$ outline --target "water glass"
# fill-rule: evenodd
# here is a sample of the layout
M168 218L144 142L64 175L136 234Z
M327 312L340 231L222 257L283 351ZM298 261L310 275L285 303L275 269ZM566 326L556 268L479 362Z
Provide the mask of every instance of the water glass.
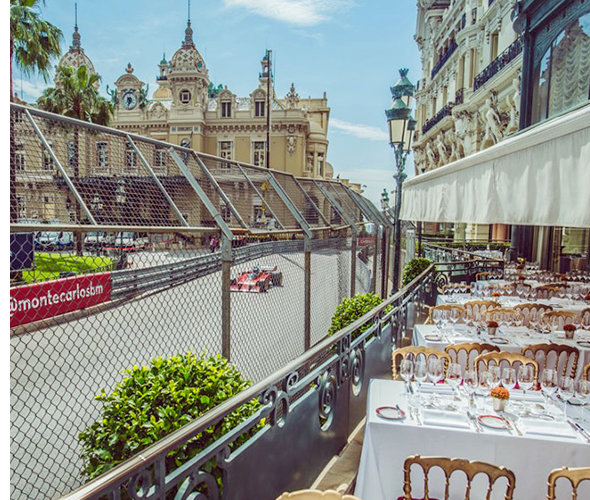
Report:
M507 367L502 370L502 374L501 383L503 387L510 391L514 389L517 383L516 376L516 369L509 367Z
M478 378L476 370L466 370L463 380L463 386L469 396L469 403L472 408L474 400L474 396L477 390L478 386Z
M549 400L552 395L556 392L557 388L557 375L556 370L552 369L544 369L541 376L541 383L542 393L545 400L546 411L548 411L549 405Z
M576 386L575 395L576 399L581 403L579 404L585 405L590 402L590 381L581 379L578 382Z
M444 360L435 358L436 357L431 357L428 359L427 370L427 375L428 379L432 382L433 386L433 395L436 388L436 384L444 377Z
M418 384L418 400L420 400L421 386L425 381L427 377L427 368L425 360L417 360L414 364L414 377Z
M526 397L526 391L531 389L534 383L534 370L533 366L529 364L530 365L522 365L518 373L518 383L519 387L523 390L523 401Z
M489 395L491 390L490 376L489 372L481 372L479 374L477 390L477 395L482 397L482 409L485 403L485 397Z
M496 388L500 385L501 379L500 367L498 366L489 366L488 369L489 379L490 385L490 389Z
M446 381L448 385L452 388L454 395L457 388L460 384L462 380L462 368L460 364L456 363L450 363L447 372Z
M409 395L409 385L411 380L413 376L414 368L414 364L412 360L408 359L404 359L401 363L400 368L400 374L403 380L405 381L406 391Z

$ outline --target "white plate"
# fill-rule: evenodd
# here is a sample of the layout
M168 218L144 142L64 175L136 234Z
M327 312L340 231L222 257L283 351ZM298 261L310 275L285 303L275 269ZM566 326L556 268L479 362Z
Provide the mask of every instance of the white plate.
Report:
M402 410L395 407L384 406L376 409L376 412L380 417L391 420L400 420L405 418L405 412Z
M581 346L590 348L590 341L584 340L580 340L576 342L578 343L577 344Z
M509 342L507 339L500 337L490 337L489 339L492 343L504 345L509 344Z
M495 415L482 415L477 417L477 419L481 425L491 428L496 429L508 429L509 425L507 421L503 418Z
M424 335L424 337L426 340L433 341L441 341L442 339L443 338L439 335L435 334L427 334L429 335Z

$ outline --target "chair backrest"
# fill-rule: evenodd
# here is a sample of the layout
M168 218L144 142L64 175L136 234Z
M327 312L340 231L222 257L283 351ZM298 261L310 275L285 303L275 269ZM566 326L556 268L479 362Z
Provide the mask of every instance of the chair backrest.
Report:
M439 305L430 308L429 313L426 324L432 324L440 317L446 318L450 316L454 311L458 311L460 318L464 318L465 310L463 306L457 305Z
M445 352L449 354L452 362L461 364L465 370L472 369L476 369L475 364L475 358L480 355L486 352L499 352L500 350L498 346L486 343L462 343L458 344L450 344L444 347ZM462 352L465 352L465 363L461 362L460 357Z
M585 308L580 314L580 315L582 319L582 324L586 326L590 326L590 308Z
M333 490L322 491L318 490L306 489L308 490L300 490L293 492L287 492L278 497L277 500L360 500L359 498L351 495L343 494Z
M514 306L514 309L520 312L524 316L525 320L525 324L528 325L529 321L533 320L533 321L542 319L540 318L545 312L552 311L552 307L548 305L544 304L534 303L527 303Z
M546 368L553 368L558 372L560 365L562 369L560 375L565 376L575 377L576 373L580 354L578 349L570 345L558 344L536 344L523 347L521 351L522 355L530 357L538 362L540 371Z
M481 365L483 365L486 371L491 363L500 366L503 362L516 369L514 365L532 365L534 373L534 381L535 387L538 386L539 366L537 361L529 357L524 356L520 354L503 351L498 352L491 352L479 355L475 360L475 367L479 374L481 370Z
M584 366L582 375L584 380L590 380L589 378L590 372L590 363L588 363L588 364Z
M518 311L514 309L508 308L500 308L488 310L483 314L485 321L518 320L524 321L524 315Z
M590 480L590 467L578 468L572 468L564 467L560 469L555 469L551 471L548 477L548 489L547 500L556 500L556 483L558 479L563 478L567 479L570 483L572 487L572 500L578 500L577 489L581 481Z
M484 474L488 479L488 487L486 500L489 500L492 491L497 480L501 478L506 478L506 490L504 496L504 500L512 500L515 486L515 476L513 472L506 468L493 465L488 463L457 458L437 457L422 457L418 455L407 457L404 463L404 500L412 500L411 469L412 465L417 465L421 467L424 474L424 489L423 496L424 500L429 500L429 490L428 475L431 469L436 468L441 468L445 475L444 500L450 500L450 483L451 475L457 471L462 471L466 477L465 498L470 498L470 494L473 478L479 474Z
M556 311L552 310L544 313L541 318L542 323L551 326L556 326L562 330L564 325L569 323L573 323L575 318L578 317L578 313L571 311L562 311L564 310Z
M487 271L483 272L478 272L475 277L476 281L489 280L495 273Z
M398 368L400 365L402 360L409 359L416 361L416 359L422 357L427 360L432 356L444 360L444 364L445 374L451 359L450 357L446 352L431 348L420 346L409 346L407 347L399 348L393 351L392 356L392 374L394 380L399 379L398 372Z
M491 300L473 300L473 301L464 302L463 306L465 309L467 317L473 319L477 319L476 317L487 310L500 308L501 307L499 303Z
M558 287L556 283L551 285L540 285L533 290L537 293L537 298L541 298L545 299L547 298L551 298L563 292L563 287L559 286Z

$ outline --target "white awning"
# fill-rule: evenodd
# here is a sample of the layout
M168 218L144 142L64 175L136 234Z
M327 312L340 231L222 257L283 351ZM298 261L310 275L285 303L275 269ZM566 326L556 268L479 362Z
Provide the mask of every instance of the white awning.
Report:
M579 109L514 135L487 149L442 167L407 180L403 185L401 219L413 221L478 223L485 224L498 223L524 225L579 227L590 227L590 104Z

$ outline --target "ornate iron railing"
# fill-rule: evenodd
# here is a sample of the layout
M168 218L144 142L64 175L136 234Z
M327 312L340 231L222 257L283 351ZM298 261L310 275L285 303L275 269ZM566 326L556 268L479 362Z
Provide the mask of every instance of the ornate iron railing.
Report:
M474 81L474 92L482 86L499 72L513 60L522 52L522 43L520 38L514 42L495 59L481 72L477 76Z
M436 113L436 115L430 119L426 121L422 128L422 134L425 134L443 119L451 114L452 104L453 103L449 103Z
M442 68L448 60L458 47L456 40L453 40L449 46L445 51L438 62L435 65L431 72L431 78L433 78Z

